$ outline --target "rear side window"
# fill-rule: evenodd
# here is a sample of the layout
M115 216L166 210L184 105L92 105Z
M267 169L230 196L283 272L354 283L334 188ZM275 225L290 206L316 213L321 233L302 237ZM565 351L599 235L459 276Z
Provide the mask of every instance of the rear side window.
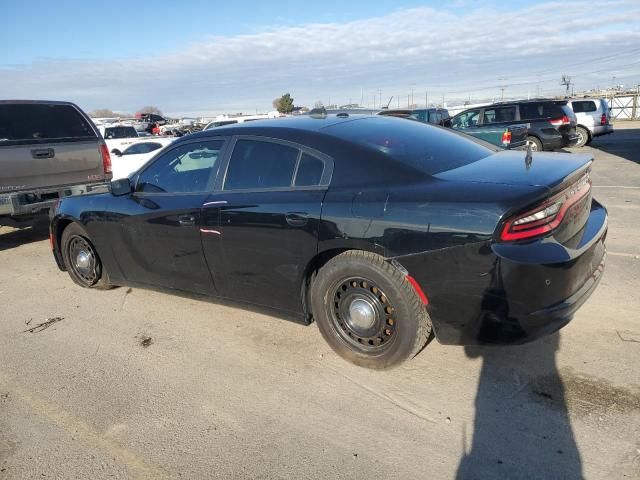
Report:
M312 186L319 185L324 168L324 162L320 159L306 153L303 153L300 159L300 161L296 175L295 186Z
M480 143L465 135L417 122L400 122L381 116L340 123L324 128L323 131L353 143L377 150L391 158L431 175L466 165L486 157L500 149L487 147L485 142Z
M514 104L513 106L497 107L492 108L488 108L484 110L484 114L483 123L486 124L498 123L516 121L516 107Z
M0 104L0 146L7 145L25 145L52 142L65 142L84 141L98 138L87 121L75 107L69 105L29 104Z
M580 113L593 112L597 110L596 105L594 101L573 101L571 105L575 113Z
M272 142L253 140L237 140L228 167L225 181L224 190L245 189L258 189L290 187L300 151L296 148Z

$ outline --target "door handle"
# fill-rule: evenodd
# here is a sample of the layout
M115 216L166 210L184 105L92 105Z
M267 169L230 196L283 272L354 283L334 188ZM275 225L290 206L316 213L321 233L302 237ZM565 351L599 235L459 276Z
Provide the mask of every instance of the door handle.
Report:
M305 212L288 212L285 216L287 223L291 226L296 227L300 227L306 225L308 221L308 214Z
M52 148L46 148L42 149L32 149L31 152L32 158L36 159L40 159L53 158L55 154L54 149Z
M195 217L190 215L184 215L178 217L178 222L180 226L194 226L195 224Z

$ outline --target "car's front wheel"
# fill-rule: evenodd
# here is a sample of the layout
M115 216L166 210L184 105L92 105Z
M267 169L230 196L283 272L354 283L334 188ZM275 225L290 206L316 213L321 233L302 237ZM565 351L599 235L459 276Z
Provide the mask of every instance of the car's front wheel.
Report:
M425 306L404 273L374 253L354 250L345 252L334 257L321 268L312 283L311 300L312 313L325 340L343 358L360 366L377 369L393 367L415 356L426 344L431 333L431 321Z
M73 281L80 286L87 288L108 289L113 287L109 281L107 273L94 246L85 230L77 224L73 223L67 226L64 230L61 237L61 249L62 255L67 272Z

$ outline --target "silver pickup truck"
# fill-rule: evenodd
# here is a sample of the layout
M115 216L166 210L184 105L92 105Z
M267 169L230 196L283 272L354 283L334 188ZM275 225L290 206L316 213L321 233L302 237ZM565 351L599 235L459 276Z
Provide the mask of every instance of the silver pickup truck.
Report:
M64 102L13 100L0 100L0 224L13 224L12 220L25 219L46 211L60 198L71 195L82 194L105 188L112 176L110 156L105 143L95 126L84 112L72 103Z

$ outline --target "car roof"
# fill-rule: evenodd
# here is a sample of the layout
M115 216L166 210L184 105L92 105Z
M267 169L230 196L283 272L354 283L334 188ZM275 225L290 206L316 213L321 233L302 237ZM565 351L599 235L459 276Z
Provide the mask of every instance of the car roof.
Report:
M187 137L194 138L198 136L213 136L251 134L258 130L273 129L292 130L312 132L318 132L323 129L338 124L368 118L376 118L369 115L340 113L341 114L313 115L304 115L278 118L276 119L263 119L259 121L237 123L220 126L215 128L194 133Z
M540 98L534 98L536 99L531 99L515 100L495 102L491 104L486 105L483 107L477 107L482 108L489 107L495 105L508 105L528 103L553 102L551 103L566 104L568 101L568 99L541 98Z
M13 99L15 100L0 100L0 104L43 104L66 105L77 106L73 103L68 101L61 101L39 100Z

